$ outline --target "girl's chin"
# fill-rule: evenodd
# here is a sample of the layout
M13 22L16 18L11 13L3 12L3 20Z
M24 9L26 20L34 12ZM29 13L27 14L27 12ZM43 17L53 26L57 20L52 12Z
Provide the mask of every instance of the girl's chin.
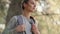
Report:
M30 12L34 12L36 10L30 10Z
M29 12L35 12L33 11L35 10L31 11Z

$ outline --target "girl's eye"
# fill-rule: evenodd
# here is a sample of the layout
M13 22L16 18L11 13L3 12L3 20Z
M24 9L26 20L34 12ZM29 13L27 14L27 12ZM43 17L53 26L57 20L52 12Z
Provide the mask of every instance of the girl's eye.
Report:
M34 4L32 1L31 4Z

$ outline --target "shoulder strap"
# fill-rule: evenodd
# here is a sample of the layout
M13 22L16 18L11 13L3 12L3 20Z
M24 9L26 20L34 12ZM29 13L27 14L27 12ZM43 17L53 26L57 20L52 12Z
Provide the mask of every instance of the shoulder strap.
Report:
M34 23L35 24L36 23L35 20L31 15L30 18Z
M22 16L17 16L17 21L18 25L22 25L23 23L23 21ZM26 31L22 32L19 32L19 34L26 34Z
M32 27L33 22L35 24L36 23L34 18L31 16L30 15L31 22L30 23ZM32 34L34 34L33 31Z
M17 16L17 19L18 25L22 25L23 24L23 20L21 16Z

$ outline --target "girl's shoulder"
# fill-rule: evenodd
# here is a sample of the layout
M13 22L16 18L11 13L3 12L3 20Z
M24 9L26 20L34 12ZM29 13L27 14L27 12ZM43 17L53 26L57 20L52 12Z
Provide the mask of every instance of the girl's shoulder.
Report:
M21 19L21 15L15 15L17 16L14 16L10 19L14 19L17 20L19 16Z

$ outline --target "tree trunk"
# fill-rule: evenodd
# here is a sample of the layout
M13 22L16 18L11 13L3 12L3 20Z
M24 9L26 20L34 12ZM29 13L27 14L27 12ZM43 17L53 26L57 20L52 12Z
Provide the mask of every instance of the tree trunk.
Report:
M7 24L11 18L12 17L16 15L20 15L22 13L21 9L22 11L21 6L21 1L23 0L11 0L10 8L9 9L7 13L6 22L6 26Z

